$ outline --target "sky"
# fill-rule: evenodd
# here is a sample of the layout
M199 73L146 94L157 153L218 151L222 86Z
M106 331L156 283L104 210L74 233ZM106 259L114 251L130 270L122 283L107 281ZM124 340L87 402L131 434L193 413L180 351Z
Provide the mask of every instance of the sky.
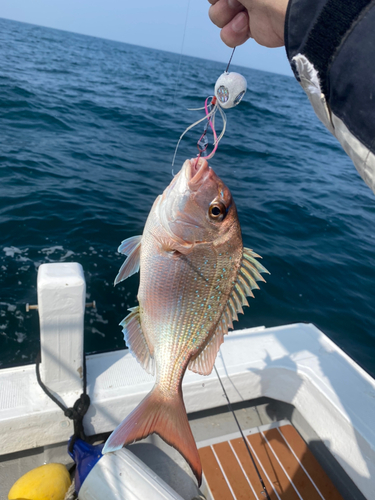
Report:
M58 29L154 48L227 63L232 51L220 39L220 30L210 22L208 15L209 4L207 0L33 0L0 0L0 17ZM234 64L292 76L292 72L287 59L284 48L270 49L260 46L252 39L237 48L233 61Z

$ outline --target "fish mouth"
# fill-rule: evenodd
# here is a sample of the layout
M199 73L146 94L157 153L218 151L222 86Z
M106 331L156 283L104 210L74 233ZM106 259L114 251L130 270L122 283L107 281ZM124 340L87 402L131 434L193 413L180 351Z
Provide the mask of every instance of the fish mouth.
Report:
M203 158L195 158L188 160L191 165L188 165L187 172L188 185L190 189L197 189L206 176L211 170L209 166L207 161Z

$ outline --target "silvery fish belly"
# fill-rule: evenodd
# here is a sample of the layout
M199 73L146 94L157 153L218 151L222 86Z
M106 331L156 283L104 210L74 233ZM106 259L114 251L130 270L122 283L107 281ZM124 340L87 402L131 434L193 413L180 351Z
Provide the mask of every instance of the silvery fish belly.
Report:
M258 255L243 247L236 207L229 190L203 159L188 159L162 195L156 199L147 220L142 236L136 236L124 241L118 250L128 256L116 277L115 284L140 270L139 306L134 308L122 323L126 344L144 368L156 376L155 387L138 406L114 431L104 447L104 453L116 450L127 444L143 438L152 433L157 433L168 443L178 449L190 465L200 484L201 480L201 463L188 421L182 395L182 379L187 368L204 375L211 373L220 346L238 314L247 303L246 296L253 296L252 289L259 288L255 282L263 279L259 273L267 271L257 260Z

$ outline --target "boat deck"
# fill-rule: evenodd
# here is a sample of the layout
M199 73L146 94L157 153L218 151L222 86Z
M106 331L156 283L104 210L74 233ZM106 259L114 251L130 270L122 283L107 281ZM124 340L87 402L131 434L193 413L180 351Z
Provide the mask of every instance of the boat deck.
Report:
M244 432L254 459L265 484L270 500L342 500L342 497L315 458L305 442L293 426L286 421L258 427ZM214 500L265 500L265 496L259 479L241 435L237 433L199 443L199 452L201 459L206 483Z

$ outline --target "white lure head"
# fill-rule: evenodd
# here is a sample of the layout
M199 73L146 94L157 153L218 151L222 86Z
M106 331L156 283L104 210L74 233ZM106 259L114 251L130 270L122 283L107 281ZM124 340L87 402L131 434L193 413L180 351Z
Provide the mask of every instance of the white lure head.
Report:
M218 103L222 108L227 109L231 108L239 104L243 97L247 89L247 81L241 74L233 72L225 72L217 79L215 86L215 94Z

